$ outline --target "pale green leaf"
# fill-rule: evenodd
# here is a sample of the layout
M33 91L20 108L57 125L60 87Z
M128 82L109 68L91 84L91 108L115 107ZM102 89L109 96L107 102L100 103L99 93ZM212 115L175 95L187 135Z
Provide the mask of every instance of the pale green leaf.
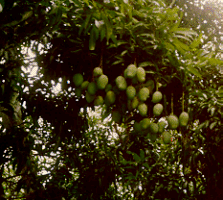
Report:
M216 126L217 122L216 120L214 123L213 121L210 125L210 128L211 130Z
M201 44L201 40L203 35L202 33L197 37L199 38L197 38L190 44L190 48L192 48L192 49L197 47Z
M202 77L198 70L193 67L194 66L189 65L188 67L187 65L187 70L193 74L200 78L202 78Z

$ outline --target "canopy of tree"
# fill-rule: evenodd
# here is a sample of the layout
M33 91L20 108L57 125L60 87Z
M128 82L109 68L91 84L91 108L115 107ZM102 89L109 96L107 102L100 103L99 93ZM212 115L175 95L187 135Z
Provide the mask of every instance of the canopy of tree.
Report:
M0 0L0 79L1 83L0 94L0 114L1 118L0 133L0 199L53 199L75 199L80 200L121 199L223 199L223 127L222 123L223 113L223 90L221 30L222 18L220 4L198 2L190 3L185 0L173 1L165 0L99 0L54 0L50 1L40 0ZM28 69L38 67L37 75L31 76ZM56 85L61 85L61 90L55 94L54 89ZM30 50L35 57L30 57ZM94 110L97 114L92 116Z

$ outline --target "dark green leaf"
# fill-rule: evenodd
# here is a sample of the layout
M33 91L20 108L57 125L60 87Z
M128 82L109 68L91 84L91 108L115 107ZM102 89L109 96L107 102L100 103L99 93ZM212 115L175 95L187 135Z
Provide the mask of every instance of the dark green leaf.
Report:
M136 162L140 162L141 160L141 158L135 153L132 154L134 159Z

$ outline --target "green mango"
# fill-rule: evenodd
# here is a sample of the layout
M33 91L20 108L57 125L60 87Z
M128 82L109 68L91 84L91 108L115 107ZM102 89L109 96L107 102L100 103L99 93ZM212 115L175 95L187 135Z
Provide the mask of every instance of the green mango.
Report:
M189 119L189 114L186 112L182 112L179 117L179 122L180 126L184 127L187 126Z
M88 103L92 103L90 102L94 101L95 97L95 95L91 95L87 90L86 92L86 100Z
M141 124L137 122L135 122L133 126L133 127L135 131L135 132L139 132L143 129L141 129Z
M154 123L150 123L149 128L150 133L153 134L159 133L158 132L159 129L158 124Z
M144 103L143 103L138 106L138 110L141 116L146 116L147 114L148 108L146 104Z
M108 101L111 105L112 104L115 102L116 98L116 96L114 92L110 90L110 92L109 90L106 94L106 97L105 97Z
M83 90L87 89L89 82L90 81L84 81L81 85L81 89Z
M105 88L108 83L108 77L105 75L100 75L100 76L97 80L97 85L98 89L102 90L105 89Z
M161 101L162 99L162 93L159 91L157 91L153 93L152 97L152 101L153 103L157 103Z
M75 87L75 94L79 99L81 96L82 92L81 88L77 87L76 89Z
M145 118L141 120L140 123L141 129L145 130L145 129L149 128L150 123L151 123L149 118Z
M127 98L131 100L135 97L136 93L136 89L132 86L128 86L126 90L126 92Z
M139 103L138 98L136 97L134 97L131 104L132 109L136 109L138 107Z
M124 77L122 76L118 76L115 80L117 86L119 90L126 90L127 86L127 83Z
M111 90L112 90L112 85L111 84L107 84L105 88L105 92L107 92Z
M98 67L95 67L93 71L93 76L97 77L98 76L102 75L103 73L103 72L102 68Z
M126 69L125 74L126 72L126 77L131 79L132 78L136 75L137 71L137 67L133 64L130 64Z
M179 125L179 121L176 115L171 114L171 116L170 114L167 118L168 124L168 128L171 129L177 129Z
M158 124L159 130L158 128L158 133L160 133L164 132L165 126L166 126L166 122L164 121L159 121Z
M82 83L84 79L83 80L83 75L79 73L75 74L73 77L73 81L76 87L80 86Z
M150 92L148 88L144 87L140 89L138 95L140 101L146 101L149 96Z
M163 105L159 103L155 105L154 105L153 109L153 113L156 117L161 115L161 114L163 110Z
M102 105L104 102L104 100L102 96L97 96L94 100L94 105L97 106Z
M162 136L164 144L169 144L171 141L171 136L169 132L166 131L162 133Z
M144 82L146 79L146 73L144 69L145 68L139 67L137 69L136 75L139 82Z
M90 82L88 85L87 91L90 93L88 94L95 95L97 91L97 86L95 82Z

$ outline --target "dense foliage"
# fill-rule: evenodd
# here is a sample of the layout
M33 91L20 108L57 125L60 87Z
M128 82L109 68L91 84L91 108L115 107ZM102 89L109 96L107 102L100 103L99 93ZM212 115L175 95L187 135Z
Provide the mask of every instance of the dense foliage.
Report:
M0 15L0 48L1 98L0 113L2 120L0 139L1 198L34 199L181 199L221 199L223 195L222 129L223 101L221 48L211 50L215 41L209 34L209 29L217 31L212 27L206 27L198 21L194 21L184 13L190 13L187 8L199 7L187 5L187 1L178 1L178 5L173 2L159 0L109 1L78 0L32 1L12 0L8 1L1 0ZM37 75L31 76L27 70L38 66ZM61 90L55 94L54 89L57 85L61 85ZM203 16L208 21L213 21L209 17ZM25 51L32 51L33 57ZM215 34L219 41L221 35ZM203 13L201 8L198 13Z

